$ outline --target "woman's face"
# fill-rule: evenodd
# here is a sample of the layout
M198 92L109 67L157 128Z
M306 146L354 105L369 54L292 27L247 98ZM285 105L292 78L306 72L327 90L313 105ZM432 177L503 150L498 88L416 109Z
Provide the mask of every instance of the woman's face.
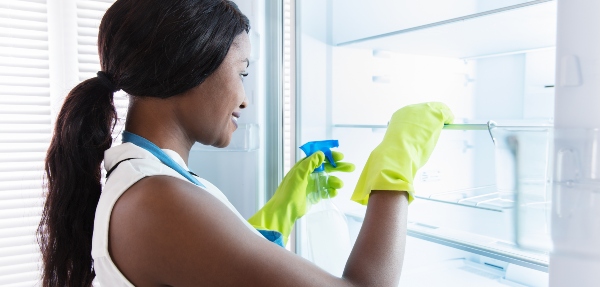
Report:
M181 112L178 116L188 135L191 139L200 143L217 147L225 147L229 145L233 133L237 128L237 119L242 115L241 110L245 108L247 104L243 83L243 77L247 75L246 70L249 64L250 48L250 41L247 33L241 33L234 40L224 60L213 74L212 74L200 85L181 95L178 108Z

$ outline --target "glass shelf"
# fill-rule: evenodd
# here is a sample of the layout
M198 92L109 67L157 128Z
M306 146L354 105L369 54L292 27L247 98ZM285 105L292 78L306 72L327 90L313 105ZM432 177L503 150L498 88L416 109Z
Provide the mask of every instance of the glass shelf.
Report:
M332 43L346 43L380 35L391 34L400 31L414 30L460 20L464 20L484 15L497 13L539 3L539 0L480 1L462 0L455 1L435 0L410 1L406 0L371 0L367 6L363 0L347 0L340 2L334 1L331 8L333 13L332 30ZM373 19L377 21L356 21L356 19Z
M480 255L544 272L548 272L549 257L547 252L526 250L521 249L516 245L510 242L491 237L458 230L454 229L441 227L409 221L407 227L407 235L413 237L450 247ZM353 210L345 213L349 220L362 223L364 219L364 211Z
M445 130L488 130L487 124L448 124L443 126ZM387 129L387 125L374 125L354 124L334 124L333 126L336 128L360 128L381 129Z
M497 190L496 186L493 185L489 186L485 186L459 190L447 191L425 195L419 194L415 197L428 200L444 202L472 207L496 211L500 211L514 207L514 200L509 198L501 198L500 194Z
M335 43L340 46L392 51L401 53L450 57L459 58L466 58L551 47L555 46L556 30L556 2L551 0L537 0L451 19L375 35L371 35L358 39Z
M549 128L553 126L551 120L539 120L535 121L527 120L516 120L500 121L498 122L489 120L484 123L481 121L474 121L477 123L470 123L448 124L444 125L443 130L466 130L464 131L472 130L488 130L495 127L500 128L514 129L523 128ZM334 124L333 127L336 128L356 128L379 129L387 129L387 125L351 124Z
M529 285L523 285L520 279L531 275L531 273L520 274L517 278L510 278L505 270L501 270L496 266L485 263L476 263L464 258L458 258L434 262L416 268L406 266L402 271L402 275L398 286L436 286L455 287L474 286L497 287L517 286L521 287ZM548 286L547 285L533 285L536 286Z
M408 235L425 240L477 254L511 263L525 267L545 272L548 272L548 253L527 251L520 249L513 243L503 241L493 238L456 230L451 230L440 227L430 226L412 222L408 223Z

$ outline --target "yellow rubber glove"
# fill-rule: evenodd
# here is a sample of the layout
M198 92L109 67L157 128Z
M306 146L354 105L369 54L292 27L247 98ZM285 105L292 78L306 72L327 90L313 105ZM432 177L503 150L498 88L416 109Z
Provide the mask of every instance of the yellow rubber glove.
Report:
M312 186L310 176L313 171L322 164L325 159L324 153L319 151L301 160L294 165L286 175L280 184L272 198L253 216L247 221L255 228L261 230L267 230L280 232L283 237L284 244L287 244L289 235L296 220L305 215L310 207L307 198L314 200L315 196L308 193L313 190L306 191L308 186ZM327 173L332 172L351 172L355 168L353 164L345 162L340 162L343 158L343 154L332 150L332 156L337 167L333 167L329 162L325 162L325 170ZM337 190L343 187L343 183L341 179L330 175L326 184L329 195L333 197L337 194Z
M436 102L432 102L406 106L400 109L393 114L382 142L372 151L362 172L351 199L366 206L371 190L382 190L407 191L409 196L409 204L414 198L414 190L413 183L417 170L427 162L436 144L444 124L451 124L454 118L453 114L445 104Z

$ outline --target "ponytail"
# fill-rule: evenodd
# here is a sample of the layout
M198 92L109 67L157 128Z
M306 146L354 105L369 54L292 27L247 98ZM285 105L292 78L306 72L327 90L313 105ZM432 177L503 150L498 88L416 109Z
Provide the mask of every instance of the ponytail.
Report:
M42 280L43 286L90 286L95 276L91 251L95 212L101 192L101 163L104 157L104 153L112 144L112 131L116 122L117 116L113 101L113 89L106 86L106 79L99 76L85 81L76 86L67 96L56 121L53 137L46 156L45 169L47 184L47 193L41 221L37 233L43 261Z

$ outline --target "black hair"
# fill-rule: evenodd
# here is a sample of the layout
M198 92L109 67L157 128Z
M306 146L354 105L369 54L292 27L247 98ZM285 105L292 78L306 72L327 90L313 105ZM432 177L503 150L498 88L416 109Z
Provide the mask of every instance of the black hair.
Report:
M113 140L111 134L116 122L117 115L113 100L114 89L107 85L106 78L112 83L115 89L120 89L133 96L166 98L183 93L199 85L218 68L227 54L236 36L250 29L248 18L242 14L234 2L223 0L118 0L108 10L101 21L98 38L98 49L102 71L107 78L96 77L84 81L70 91L58 115L51 143L45 160L46 186L46 200L37 233L42 256L42 286L90 286L95 275L91 251L95 211L101 194L101 163L104 157L104 151L110 148Z

